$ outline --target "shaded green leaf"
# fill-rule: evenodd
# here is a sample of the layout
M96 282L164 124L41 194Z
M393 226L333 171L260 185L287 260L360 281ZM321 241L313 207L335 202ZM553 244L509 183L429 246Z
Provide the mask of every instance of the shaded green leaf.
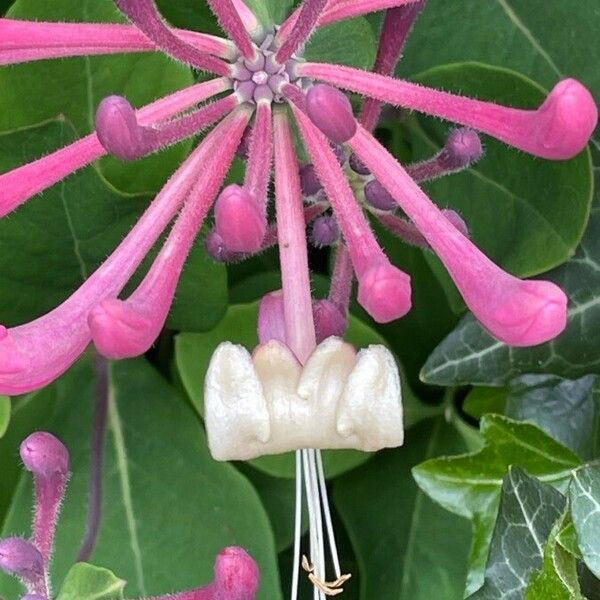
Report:
M63 115L74 124L78 135L85 135L92 129L97 106L104 97L113 94L125 95L135 107L194 83L190 69L159 53L109 55L33 62L0 69L0 130L11 130ZM104 159L100 164L101 171L117 188L130 192L144 192L156 190L166 179L189 148L189 143L185 143L135 163L124 163L111 158ZM43 21L102 22L122 22L123 18L111 0L16 0L7 16L13 18Z
M568 314L569 318L566 331L553 341L533 348L511 348L492 338L469 314L458 326L435 350L423 368L421 378L430 384L451 385L462 383L502 385L519 375L529 373L550 373L572 379L593 373L600 373L600 346L597 339L597 333L600 329L600 192L598 192L586 234L575 256L567 263L544 276L564 289L570 299Z
M563 549L579 559L583 559L578 544L576 531L569 513L565 520L562 528L559 532L557 538L557 542L561 545Z
M131 597L155 595L195 588L212 580L214 559L223 546L238 545L248 549L260 566L262 583L259 600L280 600L275 547L269 521L257 494L246 478L230 465L217 463L210 457L204 432L196 416L184 400L143 360L114 363L111 367L111 389L105 457L104 482L105 497L103 518L97 544L90 560L95 564L112 570L128 581L128 593ZM71 567L84 532L88 499L89 445L94 386L90 363L83 360L56 384L57 402L44 428L59 436L70 450L72 475L57 533L55 557L52 564L53 581L58 588ZM31 514L31 487L29 474L23 474L2 533L28 532ZM1 578L0 595L15 599L18 587L11 580ZM12 446L13 459L16 463L15 450Z
M364 467L342 477L334 482L334 495L335 503L348 532L359 561L361 581L360 599L367 600L378 598L389 600L429 600L434 597L449 600L459 600L463 598L470 535L467 521L449 515L427 497L415 484L411 476L411 466L422 460L439 455L464 451L464 445L458 433L441 418L419 424L409 431L405 447L381 453Z
M571 516L577 535L578 544L585 563L595 576L600 578L600 465L593 463L580 468L574 472L572 481L569 490L569 494L571 509Z
M508 393L508 389L504 388L482 387L474 387L468 394L465 399L463 406L463 410L472 417L479 420L486 414L491 413L503 414L505 411Z
M64 582L58 595L56 600L111 600L123 597L123 592L126 582L116 577L110 570L93 566L85 563L77 563L70 570L65 578Z
M11 414L11 402L9 398L5 396L0 396L0 438L2 438L6 432L8 428L10 422Z
M572 470L580 464L580 459L570 450L564 447L533 425L516 422L499 415L485 415L480 423L484 446L479 452L463 455L429 460L413 468L413 474L419 486L434 500L450 511L473 520L474 534L468 588L472 592L481 585L481 577L486 558L503 480L511 465L521 467L533 476L562 490L566 489Z
M556 521L561 516L567 500L555 489L536 480L517 468L511 468L503 483L499 512L491 543L489 558L485 574L485 581L482 588L470 596L470 600L519 600L523 598L532 573L542 568L544 559L544 545L550 534Z

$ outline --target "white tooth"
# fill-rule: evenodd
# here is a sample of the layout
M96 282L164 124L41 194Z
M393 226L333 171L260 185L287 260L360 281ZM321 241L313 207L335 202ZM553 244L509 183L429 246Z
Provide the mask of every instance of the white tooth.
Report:
M357 358L356 366L350 375L337 410L337 430L341 436L355 438L357 448L367 451L373 451L388 447L400 446L403 442L403 423L400 380L398 370L393 356L384 346L376 345L360 351Z
M356 364L356 352L353 346L336 337L330 337L319 345L311 355L305 365L298 385L297 392L299 396L306 404L312 415L310 429L314 438L322 440L320 448L337 447L339 437L336 428L336 409L346 385L349 376Z
M225 342L221 344L214 353L207 372L204 390L205 418L209 446L212 456L217 460L244 460L255 456L270 437L270 418L262 388L250 355L244 347Z

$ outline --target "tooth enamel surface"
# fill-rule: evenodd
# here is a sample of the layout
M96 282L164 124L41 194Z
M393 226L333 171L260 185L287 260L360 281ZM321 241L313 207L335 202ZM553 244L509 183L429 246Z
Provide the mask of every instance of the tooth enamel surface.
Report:
M333 337L326 340L317 347L303 368L285 345L275 341L257 347L252 357L244 348L229 343L221 344L213 356L205 381L205 415L210 451L216 460L248 460L262 455L277 454L303 448L376 450L402 445L403 429L400 382L397 368L391 353L384 346L371 346L356 353L351 345Z

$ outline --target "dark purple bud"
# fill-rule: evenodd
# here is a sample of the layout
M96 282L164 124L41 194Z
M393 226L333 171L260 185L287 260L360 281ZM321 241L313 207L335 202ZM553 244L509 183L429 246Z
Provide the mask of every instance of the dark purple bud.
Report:
M466 128L457 128L451 132L441 153L439 159L445 168L449 170L456 170L465 168L479 160L483 154L483 147L479 135L473 130Z
M345 164L346 160L346 153L344 147L340 145L333 145L332 148L340 165L342 166Z
M143 142L143 129L139 126L134 109L125 97L117 96L107 96L100 104L97 110L95 120L96 132L100 142L109 153L123 160L133 160L139 157Z
M26 469L36 475L43 477L48 477L54 474L59 474L66 476L69 470L69 454L67 448L63 445L61 441L51 434L46 432L36 432L27 437L21 444L20 449L20 455Z
M325 84L317 84L310 88L306 95L306 106L308 115L314 124L335 144L345 143L355 135L357 128L357 124L353 114L350 101L340 90Z
M254 600L260 583L260 573L256 563L247 552L238 547L229 547L220 552L215 563L215 577L214 581L215 593L215 600Z
M371 174L370 170L362 163L355 154L351 154L349 160L349 164L352 170L357 173L361 175L366 176Z
M313 223L311 233L311 243L318 248L327 247L332 245L338 241L340 236L340 230L336 219L332 216L325 215L317 218Z
M245 161L248 157L249 150L252 133L252 126L248 125L243 134L239 145L236 151L236 155Z
M227 263L238 261L243 255L241 253L233 252L227 248L223 239L214 229L205 237L205 248L207 252L216 262Z
M44 575L43 559L41 554L33 544L23 539L16 537L0 540L0 569L10 574L14 575L27 582L35 582L43 579Z
M315 165L309 164L301 168L300 173L300 178L301 188L303 196L308 197L316 195L323 188L317 176L314 166Z
M373 207L380 210L387 211L394 210L397 206L397 204L392 196L388 192L379 182L380 181L374 179L370 181L365 185L364 192L366 201Z
M313 313L317 342L319 343L331 336L343 337L346 331L348 324L347 318L337 305L329 300L319 300L313 304Z

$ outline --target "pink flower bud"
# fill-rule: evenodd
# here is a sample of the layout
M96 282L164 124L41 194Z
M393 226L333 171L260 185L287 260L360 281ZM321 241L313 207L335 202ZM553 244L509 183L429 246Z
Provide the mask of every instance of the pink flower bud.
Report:
M140 149L143 145L143 129L139 126L134 109L125 97L112 95L103 99L97 110L95 119L97 135L104 148L111 154L123 160L133 160L139 157Z
M228 547L220 552L215 563L215 600L254 600L260 583L260 576L258 566L246 551L238 547Z
M49 477L54 474L60 474L66 476L69 470L69 454L67 448L63 445L61 441L51 434L46 432L36 432L27 437L21 444L20 449L20 455L26 469L36 475L43 477Z
M234 252L228 249L223 239L214 229L206 235L205 242L204 242L207 253L217 262L226 263L234 262L244 257L244 253Z
M262 206L243 188L234 184L226 187L221 193L215 205L215 227L217 232L221 237L225 245L230 251L248 253L256 252L260 249L267 230L266 217Z
M313 314L315 326L317 342L318 344L332 336L343 337L348 327L348 321L346 315L342 312L338 306L329 300L324 299L318 301L313 304Z
M311 242L318 248L327 247L333 245L339 240L340 232L337 222L334 217L327 215L316 218L312 225L311 235Z
M43 596L38 595L36 594L27 594L20 599L22 600L46 600L48 599Z
M351 103L344 93L333 87L323 84L317 84L310 88L306 96L306 106L308 114L313 123L334 143L339 144L346 142L353 137L357 129L357 125L353 115Z
M364 273L359 276L358 301L374 320L380 323L386 323L402 317L411 309L411 296L410 277L392 265L386 262L380 262L370 266Z
M35 582L43 579L44 575L43 559L41 554L33 544L23 539L16 537L7 538L0 541L0 569L10 574L14 575L27 582Z
M439 158L441 165L449 171L464 169L481 158L483 154L483 147L479 135L474 131L468 128L456 128L449 135L443 150Z
M265 295L262 299L260 303L258 315L258 336L260 344L265 344L272 340L276 340L285 344L286 337L283 293L280 289Z

